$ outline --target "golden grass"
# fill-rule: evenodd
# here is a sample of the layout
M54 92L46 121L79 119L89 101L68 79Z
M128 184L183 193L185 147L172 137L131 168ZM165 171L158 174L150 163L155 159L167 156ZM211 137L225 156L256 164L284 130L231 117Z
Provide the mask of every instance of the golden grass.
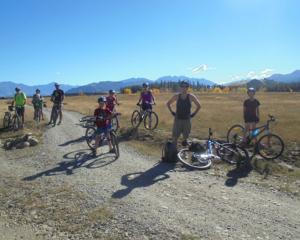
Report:
M228 129L234 124L239 123L243 124L243 116L242 112L244 99L246 98L246 94L237 93L225 94L195 93L200 100L202 108L197 116L193 119L192 126L192 132L191 136L202 138L206 138L208 133L208 128L212 128L216 138L225 138ZM257 98L261 103L261 124L265 123L269 113L277 117L278 121L272 125L272 130L283 138L285 142L300 142L300 93L258 93ZM157 131L165 137L171 137L171 131L173 122L173 118L165 105L167 101L173 94L168 93L162 93L156 96L156 105L153 110L158 114L160 122ZM64 109L75 111L85 114L92 114L97 105L97 100L98 96L75 96L73 97L66 97ZM130 120L133 110L136 109L136 103L138 99L138 95L118 95L119 101L121 105L117 107L117 110L122 113L121 119L121 126L126 128L130 126Z

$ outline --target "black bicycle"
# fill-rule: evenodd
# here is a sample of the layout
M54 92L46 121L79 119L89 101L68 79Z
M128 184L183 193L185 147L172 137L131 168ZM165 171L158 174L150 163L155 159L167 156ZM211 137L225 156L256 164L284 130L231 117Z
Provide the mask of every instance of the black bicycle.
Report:
M143 110L141 104L137 104L137 105L139 108L139 110L134 110L132 114L131 121L131 123L134 128L138 128L142 121L144 124L145 129L149 130L153 130L157 127L159 119L157 114L151 109ZM154 105L153 103L149 103L149 104Z
M276 121L275 117L271 115L268 115L269 117L266 124L258 127L247 133L245 139L245 129L242 125L238 124L234 125L228 130L227 135L227 141L231 143L236 143L234 144L243 145L247 149L252 150L252 157L257 153L262 157L267 160L272 160L278 158L283 153L284 149L284 143L280 136L279 136L270 132L270 123Z
M205 143L205 146L203 146L199 143L194 143L188 140L188 147L180 150L177 155L179 160L185 165L194 169L207 169L211 167L213 161L218 160L222 160L227 162L231 164L236 164L238 168L240 165L244 164L248 161L249 157L247 151L243 148L235 144L231 143L226 143L212 139L213 134L211 128L209 128L209 134L208 138Z
M97 129L95 125L96 117L92 116L86 116L88 117L81 118L80 121L82 123L82 127L86 128L85 135L85 139L90 149L93 150L95 149L95 145L97 133L96 130ZM120 156L119 147L117 137L115 130L111 128L109 131L111 143L112 144L116 160ZM107 136L104 134L106 133L102 133L101 132L100 137L99 147L103 146L107 144Z
M5 114L3 120L3 128L9 128L14 130L15 131L19 130L22 126L21 122L21 118L18 113L19 112L19 108L22 108L17 106L16 107L12 106L8 106L8 112L5 112Z

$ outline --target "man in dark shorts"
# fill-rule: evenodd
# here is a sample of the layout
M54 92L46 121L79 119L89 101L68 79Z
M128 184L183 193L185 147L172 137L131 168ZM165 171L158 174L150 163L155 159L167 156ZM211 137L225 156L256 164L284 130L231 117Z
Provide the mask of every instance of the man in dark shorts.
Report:
M243 111L245 124L244 143L246 140L246 138L249 133L254 129L256 128L256 125L259 121L259 110L260 102L254 97L255 95L255 89L253 88L249 88L247 92L249 98L244 101L243 106Z
M192 118L197 114L201 107L200 103L196 96L190 93L188 93L189 83L185 81L183 81L179 84L181 89L179 94L175 94L167 103L167 106L172 115L175 117L173 126L172 137L173 143L177 145L177 141L180 135L182 134L183 136L183 140L182 145L187 145L187 140L189 136L191 129L191 118ZM171 106L175 101L176 103L176 113L172 110ZM193 102L196 106L196 110L192 113L191 113L192 104Z
M64 91L60 89L60 85L57 83L55 83L55 89L52 94L51 97L51 101L53 102L53 106L49 123L47 124L50 125L52 123L53 119L53 115L54 107L56 107L56 105L59 109L59 120L58 125L61 124L62 120L62 104L64 100Z
M23 92L17 87L16 89L15 87L16 94L14 96L13 103L12 101L12 106L15 105L17 114L21 117L22 122L22 126L21 127L25 126L24 125L25 106L27 99L25 93Z

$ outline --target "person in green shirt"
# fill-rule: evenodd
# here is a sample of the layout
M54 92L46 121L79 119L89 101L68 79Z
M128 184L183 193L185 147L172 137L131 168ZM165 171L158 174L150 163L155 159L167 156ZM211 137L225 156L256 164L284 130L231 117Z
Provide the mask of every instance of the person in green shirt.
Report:
M22 90L17 87L15 89L16 93L12 102L12 106L14 106L15 104L17 114L21 117L22 123L22 127L24 126L24 122L25 106L27 99L25 93L21 91Z

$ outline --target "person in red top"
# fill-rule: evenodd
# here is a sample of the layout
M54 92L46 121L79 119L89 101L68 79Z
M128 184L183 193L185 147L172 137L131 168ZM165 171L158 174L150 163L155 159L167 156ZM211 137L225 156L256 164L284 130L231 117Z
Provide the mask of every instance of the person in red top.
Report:
M111 126L110 121L112 116L112 112L107 108L106 103L106 97L99 97L98 99L99 107L94 111L94 115L96 119L95 121L97 128L96 132L95 147L93 153L96 157L97 153L97 148L99 147L100 141L100 135L104 133L107 139L110 151L111 154L114 151L112 145L110 137L110 132Z
M106 104L108 109L112 112L116 111L115 110L115 105L119 105L116 94L114 90L109 90L109 94L107 98L106 96L106 102L107 100Z
M244 141L245 143L248 134L251 133L252 130L256 128L256 125L259 121L259 109L260 103L255 97L255 89L251 87L251 88L248 89L247 93L249 97L249 98L245 100L243 105L244 107L243 114L244 112L245 130L244 137Z

